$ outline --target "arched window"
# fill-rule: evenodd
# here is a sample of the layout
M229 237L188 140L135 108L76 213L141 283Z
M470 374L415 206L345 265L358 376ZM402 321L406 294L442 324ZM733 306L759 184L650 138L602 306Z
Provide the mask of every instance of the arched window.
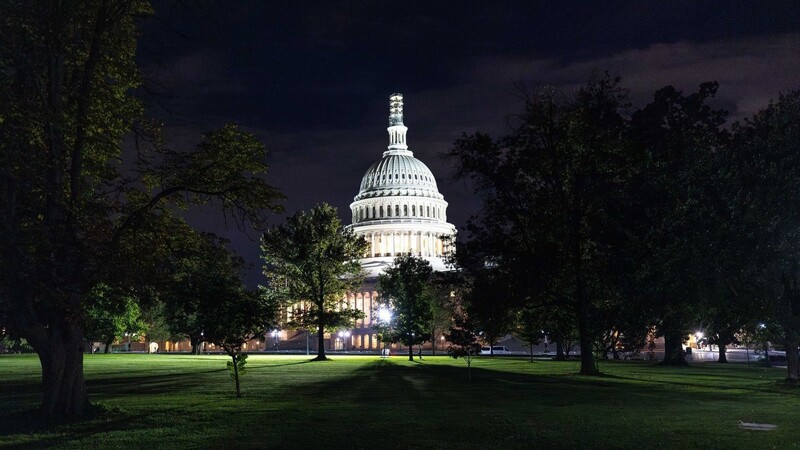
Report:
M372 218L375 218L376 216L376 209L373 205L372 210Z
M412 205L412 216L416 216L416 205Z
M395 205L395 216L400 216L400 212L399 205Z
M408 216L408 205L403 205L403 214L404 216Z
M387 217L391 217L392 215L392 209L390 204L387 208L386 213L387 211Z

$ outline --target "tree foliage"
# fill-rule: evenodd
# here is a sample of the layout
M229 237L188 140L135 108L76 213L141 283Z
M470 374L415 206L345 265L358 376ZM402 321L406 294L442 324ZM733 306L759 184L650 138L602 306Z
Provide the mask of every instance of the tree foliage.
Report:
M463 358L467 364L468 372L468 378L471 379L471 364L474 358L480 354L481 348L478 337L470 323L464 317L460 317L455 320L454 325L446 336L446 340L450 343L447 350L448 355L454 359Z
M172 216L172 208L208 204L214 200L241 225L248 221L259 228L282 197L264 181L264 148L253 136L230 125L205 135L197 149L169 149L159 135L158 125L145 119L143 104L133 95L141 80L135 62L137 17L151 12L147 2L140 0L66 2L50 0L27 2L11 0L0 5L0 231L0 305L14 329L27 339L39 355L43 372L42 411L47 414L83 415L88 403L82 368L83 320L90 290L102 282L112 287L141 288L166 252L164 244L181 221ZM132 166L122 166L122 142L125 135L133 137L137 153Z
M262 238L262 254L265 262L264 271L267 278L267 288L284 301L295 305L301 302L303 306L297 307L289 322L291 327L307 329L313 327L317 330L318 342L317 360L325 360L324 331L342 327L351 327L356 319L363 318L363 313L342 303L345 293L360 287L364 276L359 261L366 251L368 244L364 239L353 234L352 230L343 228L335 208L323 203L314 207L309 213L299 212L288 218L285 224L270 228Z
M413 346L431 340L430 328L433 318L431 281L432 269L427 260L409 254L396 257L392 266L386 269L384 274L380 275L377 288L381 305L389 309L393 316L391 327L381 332L384 342L399 342L408 347L408 353L409 361L413 361Z
M738 215L737 220L748 233L742 233L742 242L749 251L747 271L741 274L749 283L750 289L741 291L742 296L755 291L754 299L764 299L764 332L768 333L773 341L784 347L787 358L787 382L796 385L800 383L800 357L797 352L800 345L800 260L800 174L800 155L797 151L800 146L800 91L794 91L781 96L778 101L766 107L749 120L735 127L730 167L736 179Z
M111 344L124 338L133 339L135 335L142 336L148 331L148 327L143 319L141 310L136 298L129 293L116 291L104 285L98 285L89 294L89 298L87 302L85 332L86 341L90 344L96 341L104 344L106 354L110 351Z
M216 298L216 302L209 308L214 318L206 323L206 336L209 341L221 346L232 359L227 365L232 371L231 376L235 382L237 399L241 397L240 376L244 374L247 355L242 353L243 346L248 341L264 333L275 325L278 306L267 297L262 296L256 291L248 291L239 283L232 283L226 286L226 292L219 291L220 296Z
M625 205L624 194L630 165L623 139L627 124L620 112L628 105L617 78L605 77L592 81L578 91L573 100L553 89L542 89L527 97L525 107L510 135L496 141L482 134L467 136L456 142L449 155L457 164L458 176L472 178L483 201L483 209L470 223L471 240L456 252L484 253L483 261L513 275L509 278L517 283L511 290L521 302L550 301L554 306L573 310L581 348L581 374L597 373L592 351L594 339L591 328L597 304L614 290L623 263L615 252L624 236L621 219Z

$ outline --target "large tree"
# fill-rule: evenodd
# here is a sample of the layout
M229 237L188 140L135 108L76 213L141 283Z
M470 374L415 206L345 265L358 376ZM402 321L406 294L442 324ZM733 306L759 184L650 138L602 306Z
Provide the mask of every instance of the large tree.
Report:
M80 415L86 411L88 400L83 374L83 314L90 290L102 282L116 287L149 281L139 270L152 271L165 253L162 243L172 235L179 220L169 217L172 206L204 205L215 199L240 225L250 221L259 227L280 197L261 177L266 169L263 144L232 126L205 135L197 150L166 148L152 123L143 119L143 105L133 95L141 80L134 59L136 47L136 17L149 12L149 4L140 0L89 0L80 2L11 0L0 4L0 306L14 329L29 342L39 355L42 367L42 411L47 414ZM132 136L137 152L130 166L122 167L123 136Z
M625 238L622 220L625 207L624 193L630 165L623 140L627 122L620 113L628 105L624 93L615 78L605 77L591 82L579 90L572 100L554 89L542 89L527 97L525 107L510 135L497 141L481 134L467 136L456 142L449 155L457 164L458 176L471 178L484 201L482 210L470 223L471 242L486 253L484 261L506 271L517 284L511 290L524 302L551 301L571 310L580 340L582 374L598 374L593 354L592 321L597 303L612 291L622 265L615 251Z
M432 268L426 260L409 254L396 257L392 266L386 269L384 274L380 275L378 285L380 304L388 308L392 313L392 321L390 330L382 333L386 342L399 342L408 347L408 355L409 361L413 361L413 346L431 340L430 328L433 317L432 310L433 294L431 284Z
M363 317L363 313L344 304L345 293L359 288L364 276L359 260L365 254L368 244L364 239L354 234L352 230L343 228L335 208L324 203L314 207L310 212L299 212L288 218L285 224L273 227L265 232L262 238L262 254L265 262L264 271L267 278L267 288L294 305L305 303L306 307L294 309L295 313L288 322L297 328L308 329L313 326L317 331L318 347L316 360L325 360L324 334L326 330L352 326L355 320Z
M764 331L787 352L787 383L795 385L800 383L800 298L800 195L800 91L794 91L781 96L778 101L766 107L749 120L734 127L734 144L730 154L732 162L729 166L735 175L737 189L740 193L739 212L749 231L749 238L755 240L756 245L750 245L748 279L764 300L767 314Z
M192 346L192 354L199 354L203 342L208 340L205 331L208 326L216 320L217 314L214 308L221 298L225 298L231 287L241 284L240 278L245 265L243 260L233 255L226 247L227 241L208 233L198 234L191 233L181 252L176 254L171 268L172 274L162 290L162 297L165 303L165 317L172 333L189 339Z
M650 319L664 338L665 348L663 365L686 365L682 343L700 319L700 312L707 299L720 296L724 274L719 263L719 255L731 256L722 251L731 244L717 238L727 218L727 205L720 195L718 182L722 173L715 160L715 153L724 151L728 136L721 127L726 117L725 111L712 109L708 104L717 91L717 83L703 83L696 92L686 95L670 86L657 90L651 102L632 115L628 141L636 150L637 163L629 197L631 208L630 235L635 237L630 254L637 263L637 273L628 293L633 301L646 304Z

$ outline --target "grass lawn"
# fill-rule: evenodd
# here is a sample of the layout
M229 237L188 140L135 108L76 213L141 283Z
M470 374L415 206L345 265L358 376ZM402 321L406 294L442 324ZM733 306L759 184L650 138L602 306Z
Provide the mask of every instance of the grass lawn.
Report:
M473 380L467 380L466 363L442 357L427 357L421 362L411 363L398 356L385 361L376 356L335 356L329 362L308 362L308 357L250 355L247 374L242 378L244 398L237 400L222 356L134 355L85 355L85 365L91 400L104 408L94 419L72 424L41 424L33 412L39 400L39 364L35 356L0 356L0 448L118 449L347 448L703 448L800 448L800 391L776 387L785 370L707 363L688 368L664 368L635 362L601 363L604 377L578 377L576 362L529 362L525 359L481 358L473 363ZM776 424L777 431L751 431L738 429L739 421Z

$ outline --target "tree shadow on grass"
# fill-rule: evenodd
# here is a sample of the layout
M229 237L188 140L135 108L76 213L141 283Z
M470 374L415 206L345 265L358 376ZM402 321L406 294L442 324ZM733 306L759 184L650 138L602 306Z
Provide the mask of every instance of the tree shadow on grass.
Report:
M501 447L510 435L523 441L537 438L524 424L534 423L542 412L560 417L594 426L594 415L611 417L619 410L642 411L642 404L677 410L686 407L686 399L704 403L736 400L734 393L716 389L698 390L687 397L683 393L681 380L643 379L614 374L597 377L586 377L573 374L536 374L498 370L490 367L472 367L472 380L467 379L467 365L378 360L342 372L314 372L312 364L302 372L310 375L310 381L290 381L269 387L269 398L278 398L282 401L269 402L260 396L252 397L232 419L229 412L214 408L219 396L195 390L191 393L196 399L208 401L164 408L154 399L152 409L138 414L112 409L81 423L42 424L35 410L0 411L0 436L19 434L39 434L18 448L40 448L84 440L99 440L102 433L156 427L156 420L149 415L184 415L191 411L204 411L204 418L195 425L184 424L179 427L199 426L220 423L241 423L246 425L216 429L212 435L203 438L202 445L208 448L230 448L267 447L327 446L332 448L382 445L387 448L411 446L399 434L386 432L390 429L418 429L419 447L443 445L436 436L450 436L457 441L452 445ZM181 392L187 383L197 383L196 374L224 372L224 368L208 371L113 379L90 380L91 391L107 397ZM309 359L282 364L253 366L252 370L262 373L271 368L307 364ZM311 423L323 426L325 432L307 433ZM636 374L647 373L650 367L640 366ZM477 428L486 434L476 436L468 432ZM581 442L570 440L563 443L564 448ZM359 429L360 440L354 441L354 429Z
M141 427L148 414L131 414L121 410L93 404L88 414L80 419L62 419L43 416L34 405L40 400L41 385L37 380L25 383L4 383L0 389L0 398L8 399L13 397L15 400L5 403L0 409L0 437L31 434L57 433L61 429L69 429L69 438L42 436L35 441L19 444L19 448L42 448L71 440L84 438L91 435ZM194 389L198 376L219 373L226 373L228 369L222 366L218 369L163 374L120 376L109 378L107 372L101 373L102 378L94 378L98 373L91 374L87 381L87 387L91 396L106 399L125 396L175 394L188 389ZM150 412L161 414L214 403L213 394L209 394L209 401L192 404L186 404L173 408L155 408ZM310 359L277 364L255 365L247 369L253 372L308 363Z
M626 379L615 375L588 377L572 374L554 375L507 372L477 367L472 367L472 380L468 379L466 366L399 362L379 360L354 369L343 376L332 376L310 382L294 384L285 392L291 399L291 408L271 412L270 418L259 421L262 429L250 428L240 429L228 436L217 435L207 441L210 447L225 446L236 438L244 449L248 443L257 442L258 437L268 438L271 447L316 446L362 448L379 445L385 448L440 447L446 442L452 447L502 447L512 436L519 443L538 442L561 448L581 446L580 436L567 435L563 442L544 441L529 424L536 424L543 413L563 418L572 427L597 427L597 417L610 422L620 412L631 414L669 414L662 411L685 411L692 404L713 405L733 401L743 402L741 395L719 390L700 390L687 396L682 389L668 383L631 383ZM303 433L308 422L324 427L325 432ZM272 421L281 425L271 427Z

